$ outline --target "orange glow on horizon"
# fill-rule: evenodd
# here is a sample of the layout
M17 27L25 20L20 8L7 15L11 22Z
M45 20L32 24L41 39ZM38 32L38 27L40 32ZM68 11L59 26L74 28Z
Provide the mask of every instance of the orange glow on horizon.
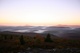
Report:
M61 24L62 25L80 25L80 6L78 2L76 0L72 1L64 0L66 1L58 0L60 1L53 0L48 1L50 0L47 1L45 0L36 1L38 0L33 1L33 0L32 1L26 0L22 0L24 1L20 0L19 1L17 0L12 0L14 1L8 0L3 0L3 1L0 6L0 25L11 26L23 26L27 25L34 26L52 26Z

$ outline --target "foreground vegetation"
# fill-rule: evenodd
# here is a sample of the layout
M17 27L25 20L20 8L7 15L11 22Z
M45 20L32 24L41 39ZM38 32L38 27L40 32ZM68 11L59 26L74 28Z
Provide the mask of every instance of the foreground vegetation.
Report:
M51 38L51 35L49 34L46 35L46 37L41 36L38 34L37 34L33 37L21 35L20 36L16 35L4 34L0 34L0 51L1 53L5 51L5 52L12 51L23 51L27 49L28 48L35 48L48 49L57 49L70 48L80 48L80 40L72 40L68 39L56 38Z

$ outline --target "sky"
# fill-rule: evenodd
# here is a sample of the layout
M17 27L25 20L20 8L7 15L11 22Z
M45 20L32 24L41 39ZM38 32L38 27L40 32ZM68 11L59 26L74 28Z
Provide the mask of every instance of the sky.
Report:
M0 0L0 25L11 26L21 26L25 25L40 26L46 26L61 25L80 25L80 0Z

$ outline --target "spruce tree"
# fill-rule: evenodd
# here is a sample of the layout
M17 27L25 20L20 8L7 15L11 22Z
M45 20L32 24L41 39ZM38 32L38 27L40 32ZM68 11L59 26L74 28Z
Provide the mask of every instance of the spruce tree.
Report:
M5 41L7 39L7 35L5 35L4 37Z
M46 39L45 37L45 42L53 42L51 38L50 34L47 34Z
M10 37L11 41L13 38L12 34Z
M24 38L22 34L20 37L20 44L23 45L25 44Z

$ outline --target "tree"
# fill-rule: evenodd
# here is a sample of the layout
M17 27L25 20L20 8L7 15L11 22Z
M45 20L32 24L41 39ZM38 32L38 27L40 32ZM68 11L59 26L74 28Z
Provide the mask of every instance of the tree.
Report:
M11 34L10 39L13 39L13 36Z
M20 37L20 44L23 45L25 44L24 38L22 34Z
M45 39L45 42L53 42L51 39L50 33L49 35L48 33Z
M7 35L5 35L4 37L5 41L7 39Z

